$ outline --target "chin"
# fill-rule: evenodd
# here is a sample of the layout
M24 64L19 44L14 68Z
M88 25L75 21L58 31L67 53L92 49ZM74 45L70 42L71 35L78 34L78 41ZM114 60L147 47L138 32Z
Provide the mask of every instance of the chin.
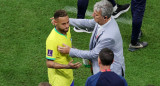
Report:
M68 32L69 29L66 29L63 31Z
M96 23L99 23L97 22L99 21L95 20Z

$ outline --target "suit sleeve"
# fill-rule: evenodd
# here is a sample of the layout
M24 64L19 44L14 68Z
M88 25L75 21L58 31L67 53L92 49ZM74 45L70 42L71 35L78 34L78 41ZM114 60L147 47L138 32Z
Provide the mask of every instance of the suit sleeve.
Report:
M70 18L69 20L70 24L71 25L78 28L87 28L91 30L93 30L95 26L96 22L95 23L94 19L74 19Z
M86 59L90 59L97 58L99 54L99 53L103 48L107 48L111 49L115 44L115 41L109 38L105 38L107 39L104 39L100 41L99 42L96 46L96 47L91 50L83 50L75 49L71 48L69 54L71 57L78 57Z

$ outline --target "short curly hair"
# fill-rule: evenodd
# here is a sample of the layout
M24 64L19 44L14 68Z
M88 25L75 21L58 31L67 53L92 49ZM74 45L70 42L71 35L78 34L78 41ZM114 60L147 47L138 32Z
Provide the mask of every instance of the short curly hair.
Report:
M63 17L68 16L67 12L64 10L57 10L54 14L54 19L56 19L60 17Z

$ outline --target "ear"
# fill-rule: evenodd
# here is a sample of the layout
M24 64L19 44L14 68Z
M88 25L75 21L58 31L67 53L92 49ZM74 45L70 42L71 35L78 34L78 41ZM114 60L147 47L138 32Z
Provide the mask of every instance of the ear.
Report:
M101 64L101 61L99 57L98 58L98 64Z
M114 62L114 58L113 60L112 64Z
M56 26L58 22L56 22L58 21L54 19L54 25Z
M105 15L104 19L108 19L107 15L106 17Z

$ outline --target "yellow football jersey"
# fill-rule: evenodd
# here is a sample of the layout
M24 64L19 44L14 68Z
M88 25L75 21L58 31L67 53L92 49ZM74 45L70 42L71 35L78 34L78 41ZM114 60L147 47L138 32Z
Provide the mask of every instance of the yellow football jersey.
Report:
M60 33L55 29L57 28L54 28L49 35L46 41L46 59L52 60L57 63L62 64L67 64L73 59L67 54L62 54L58 51L57 47L59 46L63 46L63 43L69 46L70 47L72 47L71 40L70 27L66 35L64 35ZM48 73L49 83L53 86L70 86L73 80L73 73L72 69L60 69L48 68Z

